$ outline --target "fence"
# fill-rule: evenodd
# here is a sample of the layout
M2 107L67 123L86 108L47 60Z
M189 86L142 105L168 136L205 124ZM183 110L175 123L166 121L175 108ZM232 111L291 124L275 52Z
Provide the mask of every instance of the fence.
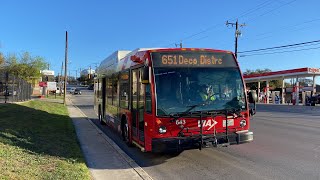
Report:
M32 92L32 88L31 84L24 80L4 72L0 72L0 103L15 102L30 100Z

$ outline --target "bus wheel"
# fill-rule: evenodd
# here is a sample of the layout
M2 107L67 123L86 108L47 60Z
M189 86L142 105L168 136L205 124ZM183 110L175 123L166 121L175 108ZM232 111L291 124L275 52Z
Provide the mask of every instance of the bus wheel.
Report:
M125 141L128 146L131 147L132 145L131 141L130 143L129 135L128 122L126 118L124 117L123 116L121 123L121 128L123 141Z
M98 118L101 125L104 125L107 124L103 121L102 117L101 108L99 108L98 114Z

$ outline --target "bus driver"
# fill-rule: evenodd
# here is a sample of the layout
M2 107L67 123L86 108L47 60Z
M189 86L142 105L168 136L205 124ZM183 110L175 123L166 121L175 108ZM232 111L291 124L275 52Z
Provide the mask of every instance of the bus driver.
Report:
M216 100L216 96L215 98L213 91L211 90L213 89L209 87L211 86L201 85L200 88L199 92L199 96L200 96L202 101L212 101Z

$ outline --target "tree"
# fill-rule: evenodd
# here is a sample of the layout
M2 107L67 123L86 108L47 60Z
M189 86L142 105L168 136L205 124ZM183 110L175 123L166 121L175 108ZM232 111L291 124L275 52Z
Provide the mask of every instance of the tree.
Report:
M9 54L5 59L6 64L4 68L10 73L23 79L37 78L41 77L40 69L41 70L42 70L46 68L46 64L45 59L39 56L33 57L28 52L24 52L20 57L19 59L16 54Z
M0 53L0 69L3 68L3 67L5 63L5 58L1 52Z
M311 79L303 78L299 78L299 85L302 86L312 86L313 84L313 80Z
M264 73L271 72L271 70L267 68L263 69L258 69L254 70L246 69L247 70L243 73L246 75L256 74L260 74Z
M93 83L93 78L89 78L89 76L87 75L82 75L77 79L81 84L88 85L89 85Z
M247 70L243 73L246 75L257 74L261 74L269 72L271 72L271 70L267 68L263 69L258 69L254 70L246 69ZM269 87L273 89L277 88L281 88L282 86L282 81L280 80L272 80L270 81L269 82ZM251 89L256 89L258 88L258 84L257 82L253 82L251 83L246 83L246 86L250 88ZM261 84L260 82L260 89L262 89L266 87L266 82L262 82Z

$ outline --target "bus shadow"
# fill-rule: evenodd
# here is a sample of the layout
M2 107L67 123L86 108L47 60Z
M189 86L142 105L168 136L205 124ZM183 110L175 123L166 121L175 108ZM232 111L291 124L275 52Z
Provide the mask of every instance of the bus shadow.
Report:
M139 148L135 147L130 147L124 142L119 134L113 130L105 126L100 124L97 118L91 118L92 122L101 130L111 139L130 157L140 166L143 167L148 167L153 166L164 163L170 159L179 156L182 152L161 153L142 152Z

